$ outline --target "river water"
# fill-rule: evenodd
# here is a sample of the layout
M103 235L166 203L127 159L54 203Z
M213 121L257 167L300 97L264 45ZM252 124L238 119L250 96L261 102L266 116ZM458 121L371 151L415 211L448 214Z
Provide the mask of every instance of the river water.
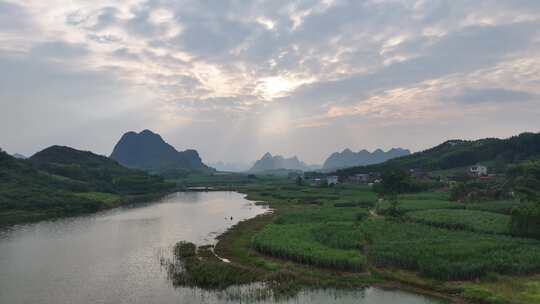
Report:
M186 240L201 245L215 243L215 237L239 221L267 212L266 207L258 206L245 199L243 194L232 192L188 192L174 194L155 202L119 208L91 215L16 226L0 230L0 303L5 304L29 303L33 304L94 303L236 303L240 301L220 293L208 292L190 288L174 288L167 278L166 270L160 265L160 259L169 257L173 245L180 240ZM440 303L435 300L400 291L389 291L373 288L353 291L314 290L301 292L296 298L276 302L268 300L259 303L302 303L421 304Z

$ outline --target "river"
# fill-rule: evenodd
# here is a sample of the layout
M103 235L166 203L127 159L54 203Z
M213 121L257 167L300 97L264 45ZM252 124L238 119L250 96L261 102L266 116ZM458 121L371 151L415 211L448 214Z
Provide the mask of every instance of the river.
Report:
M174 288L167 278L166 271L161 267L160 260L169 256L173 245L180 240L187 240L199 245L215 243L215 237L239 221L267 212L265 207L256 205L245 199L243 194L232 192L189 192L172 194L156 202L123 207L91 215L14 226L0 230L0 303L10 304L29 303L65 304L110 303L237 303L221 293L206 292L190 288ZM301 292L297 297L278 303L306 303L417 304L431 304L440 302L420 296L400 291L388 291L374 288L364 290L349 291L314 290ZM276 303L266 299L265 303Z

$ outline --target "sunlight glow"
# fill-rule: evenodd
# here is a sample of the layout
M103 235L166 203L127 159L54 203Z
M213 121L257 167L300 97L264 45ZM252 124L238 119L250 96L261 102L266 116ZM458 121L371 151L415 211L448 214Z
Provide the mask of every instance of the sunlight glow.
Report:
M309 82L309 80L304 80L300 81L289 78L285 78L280 76L276 76L274 77L268 77L260 79L255 89L256 94L260 95L263 99L270 100L276 98L285 96L292 91L301 85Z

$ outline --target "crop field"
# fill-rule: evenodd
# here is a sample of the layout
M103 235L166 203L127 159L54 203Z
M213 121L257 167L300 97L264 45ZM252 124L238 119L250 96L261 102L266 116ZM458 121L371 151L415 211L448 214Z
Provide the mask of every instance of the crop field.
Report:
M275 222L277 224L290 224L313 223L342 222L352 222L367 217L368 213L367 209L359 208L358 207L352 208L319 207L302 208L301 210L288 212L278 217Z
M540 242L535 240L514 238L504 236L484 234L462 231L455 231L414 223L402 223L378 219L365 221L361 228L366 236L369 250L368 259L378 266L389 266L419 271L422 275L441 280L466 280L479 278L484 276L488 273L513 274L519 275L532 273L540 271Z
M362 231L357 224L346 223L342 222L332 222L320 226L312 231L314 237L316 241L332 248L341 249L352 249L363 250L364 236Z
M434 209L432 210L427 210L411 212L406 214L407 219L415 222L449 229L457 229L487 233L502 234L510 234L509 226L510 222L510 216L506 215L483 211L456 209Z
M407 194L403 194L399 195L399 199L406 200L435 200L448 201L449 199L449 194L444 192L420 192L422 193Z
M467 203L466 205L466 209L475 210L486 211L504 214L510 214L512 209L520 204L518 200L501 200L499 201L489 201L485 202Z
M438 200L423 198L421 199L400 199L398 202L398 210L402 212L402 213L414 211L434 209L460 209L464 208L464 205L460 203L442 200ZM391 206L390 201L382 201L377 203L376 209L379 214L384 214L388 211Z
M283 258L295 261L299 263L350 271L362 271L365 266L365 257L361 254L359 250L349 249L337 249L326 245L318 241L313 232L321 229L321 225L315 224L270 224L255 236L253 240L253 245L256 250L262 253L276 257Z

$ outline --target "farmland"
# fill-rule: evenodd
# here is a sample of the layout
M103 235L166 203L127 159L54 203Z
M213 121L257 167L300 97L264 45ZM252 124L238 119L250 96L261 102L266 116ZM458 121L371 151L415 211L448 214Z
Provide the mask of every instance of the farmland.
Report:
M509 234L510 216L496 213L481 211L457 209L452 209L448 210L444 209L430 209L432 210L427 210L411 212L406 214L407 219L415 222L454 230L464 230L497 234Z
M380 198L368 187L342 184L334 187L317 187L302 185L283 179L261 178L255 181L237 186L237 190L247 194L248 199L265 202L275 211L267 216L247 221L232 229L216 247L216 252L232 261L261 274L263 280L278 274L310 286L361 286L375 282L392 286L393 281L412 285L444 297L451 295L476 301L489 303L494 299L509 303L540 303L516 301L511 299L529 298L530 288L526 288L523 278L540 274L540 241L509 236L509 211L519 203L512 201L455 202L449 200L447 192L430 192L399 195L397 206L400 212L396 215L386 213L392 203ZM495 289L496 281L515 283L516 289Z
M273 256L292 260L300 263L343 270L346 270L358 272L364 269L365 259L363 255L357 250L351 249L340 249L331 247L320 242L315 238L314 232L322 228L318 225L314 224L291 224L279 225L271 224L255 236L253 243L254 248L260 252Z
M468 280L482 277L490 272L521 275L540 271L540 242L528 239L522 239L461 231L454 231L413 223L399 223L382 219L366 221L361 228L366 234L369 245L369 259L378 266L389 266L419 271L422 275L441 280Z

